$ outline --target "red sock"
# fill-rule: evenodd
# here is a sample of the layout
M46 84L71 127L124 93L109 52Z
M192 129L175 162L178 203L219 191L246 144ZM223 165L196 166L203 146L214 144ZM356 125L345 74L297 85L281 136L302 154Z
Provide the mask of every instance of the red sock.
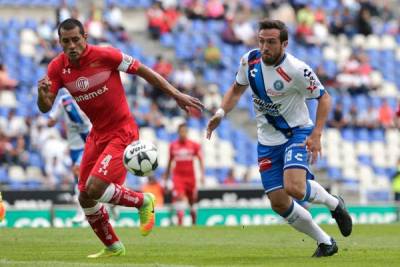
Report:
M92 209L93 212L93 208L85 209L86 217L91 227L100 240L104 243L105 246L109 246L119 241L119 240L114 231L114 230L109 222L109 216L106 209L104 205L100 204L96 204L98 205L102 205L97 209L95 205L95 207L94 208L98 210L91 214L86 214L91 212L87 210Z
M191 209L190 213L192 220L192 225L196 225L197 219L197 215L196 210L192 209Z
M113 204L118 205L129 207L134 207L139 208L141 207L143 203L144 197L143 193L136 192L127 188L121 186L117 184L114 184L115 188L115 190L109 202Z
M179 226L182 226L183 225L184 211L180 210L181 211L177 211L178 223Z

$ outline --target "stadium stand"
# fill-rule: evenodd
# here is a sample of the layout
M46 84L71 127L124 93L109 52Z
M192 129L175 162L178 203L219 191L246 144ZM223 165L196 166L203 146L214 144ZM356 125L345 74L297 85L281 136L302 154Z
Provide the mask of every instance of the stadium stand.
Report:
M135 57L151 67L158 62L156 57L143 54L143 49L130 39L118 12L125 8L142 10L147 16L151 29L148 39L155 38L163 47L174 51L176 60L169 78L179 88L202 98L211 93L206 90L198 90L198 84L217 85L220 95L224 94L233 81L241 55L256 45L254 38L258 19L263 16L284 18L290 29L290 39L288 51L310 64L333 97L333 108L323 139L324 155L315 168L325 172L332 183L339 183L360 193L363 201L386 201L391 199L390 181L400 154L400 146L396 113L400 83L400 71L396 67L400 62L400 29L395 10L380 2L361 1L345 4L341 1L302 0L284 1L184 1L179 5L174 1L157 1L155 6L151 0L129 1L117 1L107 0L102 3L104 10L94 8L91 14L77 14L85 19L89 32L99 30L101 35L91 37L93 43L110 44ZM0 86L0 183L10 188L24 189L57 188L69 185L67 172L57 171L70 164L65 158L65 142L62 124L55 129L48 129L45 125L46 118L36 109L36 81L46 73L46 65L59 50L54 35L56 20L37 21L31 18L5 20L0 18L0 57L1 61ZM219 186L233 167L237 183L244 183L240 177L247 175L251 178L244 182L259 184L256 150L257 142L244 130L236 127L228 120L224 120L212 142L203 139L206 119L203 115L187 118L191 137L202 144L205 155L207 186ZM160 154L160 168L155 172L158 178L165 169L168 144L175 136L176 127L185 116L141 81L131 77L123 77L132 109L142 127L140 135L156 143ZM78 1L15 1L0 0L0 6L55 7L62 18L61 8L72 16ZM238 103L238 109L247 111L249 118L254 118L254 111L250 108L251 94L249 89ZM193 76L194 82L186 84L180 84L183 75ZM140 181L129 174L128 184L136 187ZM166 21L157 21L158 16L172 18L174 23L165 25ZM51 152L44 150L50 139L53 143ZM315 106L310 102L310 110L315 113ZM223 13L209 12L221 8ZM159 118L148 115L161 114ZM24 140L22 152L20 140Z

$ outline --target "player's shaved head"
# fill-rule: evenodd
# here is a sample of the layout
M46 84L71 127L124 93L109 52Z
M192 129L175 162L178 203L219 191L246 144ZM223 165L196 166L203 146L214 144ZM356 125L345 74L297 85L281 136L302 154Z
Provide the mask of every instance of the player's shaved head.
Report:
M83 25L79 20L72 18L68 18L59 24L58 29L58 34L60 38L61 36L61 29L66 30L71 30L78 26L79 29L79 33L84 36L85 32Z
M281 42L282 43L288 40L288 30L286 26L283 21L277 20L265 19L259 22L259 31L267 29L275 29L279 30L280 34L279 38Z

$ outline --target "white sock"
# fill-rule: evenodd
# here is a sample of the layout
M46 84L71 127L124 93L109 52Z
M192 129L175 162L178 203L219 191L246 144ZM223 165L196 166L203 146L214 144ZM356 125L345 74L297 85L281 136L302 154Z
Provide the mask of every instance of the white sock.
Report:
M99 211L103 205L100 203L96 203L96 205L90 208L83 208L83 210L86 216L87 215L92 215Z
M313 180L307 180L306 192L305 196L303 200L309 201L313 203L322 204L326 205L330 210L335 210L339 203L338 199L327 192L320 184Z
M99 199L97 199L98 202L107 203L111 200L114 194L115 190L115 186L112 182L106 189L103 194Z
M292 201L292 205L286 213L289 213L285 218L285 215L282 215L285 219L292 227L301 232L306 234L318 242L318 244L322 243L331 245L331 240L330 236L325 233L313 220L311 214L304 208L294 201Z

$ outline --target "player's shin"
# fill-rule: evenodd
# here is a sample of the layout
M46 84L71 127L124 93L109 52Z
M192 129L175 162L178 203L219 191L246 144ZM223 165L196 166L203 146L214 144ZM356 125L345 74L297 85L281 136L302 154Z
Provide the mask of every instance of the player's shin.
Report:
M177 215L177 225L181 226L183 223L185 212L186 206L186 202L182 200L179 200L175 202L174 205L173 205Z
M129 207L134 207L139 208L143 205L145 200L144 197L143 193L136 192L132 190L125 187L119 186L121 185L111 183L104 192L103 194L97 201L104 203L108 203Z
M306 183L306 190L304 198L301 200L312 202L312 203L323 204L327 206L330 210L335 210L335 209L338 205L338 199L333 196L326 191L319 183L313 180L307 180Z
M312 220L312 216L309 212L294 201L292 203L289 209L281 215L292 227L301 232L306 234L318 242L318 243L331 244L331 238Z
M103 243L106 247L111 248L117 244L119 244L119 240L114 231L109 221L109 216L106 209L103 204L97 203L94 207L88 208L84 208L84 212L89 223L94 232Z

